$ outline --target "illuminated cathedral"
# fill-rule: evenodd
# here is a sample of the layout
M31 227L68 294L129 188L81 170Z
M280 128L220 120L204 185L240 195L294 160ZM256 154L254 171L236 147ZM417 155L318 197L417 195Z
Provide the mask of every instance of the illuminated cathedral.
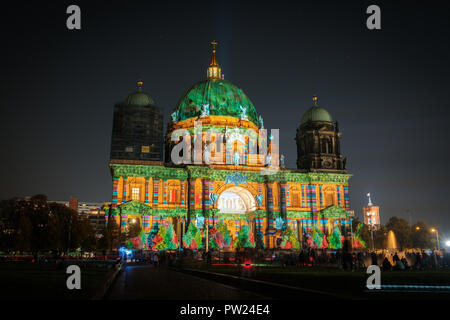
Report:
M278 148L278 134L273 130L265 129L262 116L258 114L253 104L241 89L224 79L216 57L216 43L213 41L212 60L207 70L207 79L193 85L180 99L172 114L164 139L165 161L149 161L142 157L134 159L111 157L109 165L113 181L111 205L107 209L107 220L114 219L124 233L133 222L141 225L141 248L158 250L186 248L236 250L244 247L269 248L296 248L306 246L326 247L324 243L336 232L340 238L350 233L353 214L349 206L349 191L348 182L351 175L346 172L346 161L341 152L339 127L327 110L319 106L317 97L313 97L313 106L303 114L295 136L297 144L297 169L285 168L284 159ZM128 97L126 101L136 101L144 109L153 100L140 90ZM133 146L144 152L153 149L143 141L141 146ZM169 234L169 243L162 243Z

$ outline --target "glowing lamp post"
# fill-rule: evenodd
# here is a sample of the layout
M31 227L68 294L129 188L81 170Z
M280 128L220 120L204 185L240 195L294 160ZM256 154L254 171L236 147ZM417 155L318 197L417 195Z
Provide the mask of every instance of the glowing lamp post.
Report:
M432 228L431 231L431 232L436 233L437 245L437 249L440 250L439 240L438 231L436 228Z

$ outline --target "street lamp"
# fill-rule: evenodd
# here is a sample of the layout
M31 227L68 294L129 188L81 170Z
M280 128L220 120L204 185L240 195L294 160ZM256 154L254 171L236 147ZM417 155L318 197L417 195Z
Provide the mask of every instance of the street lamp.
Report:
M446 246L449 247L450 247L450 240L447 240L445 243Z
M417 225L415 229L417 230L420 230L420 227L418 226Z
M432 232L436 233L437 245L437 249L440 250L439 241L438 230L436 228L432 228L431 231Z

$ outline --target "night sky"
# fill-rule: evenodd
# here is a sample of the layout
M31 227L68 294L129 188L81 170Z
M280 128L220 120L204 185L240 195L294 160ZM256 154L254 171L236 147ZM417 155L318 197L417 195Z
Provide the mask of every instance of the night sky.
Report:
M136 89L136 80L143 78L144 88L164 111L166 124L177 102L189 87L205 78L211 55L210 41L218 40L218 60L226 79L243 89L264 119L266 128L280 128L281 152L285 154L287 167L296 167L296 146L294 138L302 115L312 104L311 97L317 93L320 104L330 112L342 131L342 150L347 159L347 169L355 176L350 180L351 206L361 218L363 205L367 203L366 193L371 191L373 203L381 206L382 222L395 215L414 221L421 220L439 228L441 236L450 235L450 130L448 126L450 117L450 6L430 1L318 1L270 1L222 1L70 1L21 3L1 10L0 108L1 160L0 199L44 193L52 200L67 200L71 196L84 201L111 201L111 179L108 166L114 104L122 101ZM66 7L71 4L80 5L82 12L82 31L69 31L66 27ZM382 14L382 30L371 31L366 28L366 7L371 4L379 4Z

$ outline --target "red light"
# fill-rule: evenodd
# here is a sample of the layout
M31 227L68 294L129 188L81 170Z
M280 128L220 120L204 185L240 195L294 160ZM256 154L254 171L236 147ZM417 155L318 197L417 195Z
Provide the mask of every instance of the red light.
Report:
M244 263L244 267L247 268L251 268L252 266L252 265L251 261L245 261Z

